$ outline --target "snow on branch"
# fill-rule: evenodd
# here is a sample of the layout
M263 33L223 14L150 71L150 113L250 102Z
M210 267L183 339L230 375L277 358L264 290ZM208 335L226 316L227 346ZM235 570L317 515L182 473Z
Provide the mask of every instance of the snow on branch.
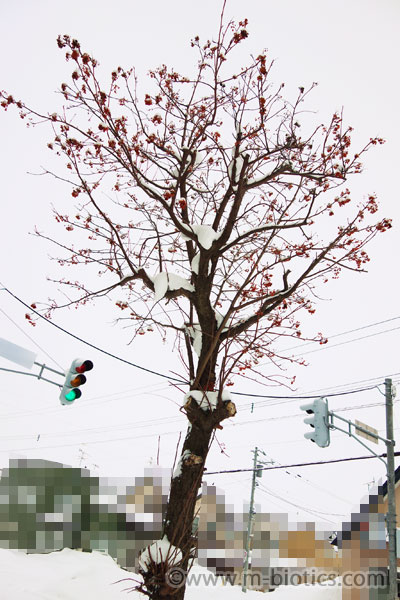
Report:
M199 324L194 324L191 326L187 326L186 329L192 341L194 351L199 358L202 350L202 333L201 328Z
M182 277L178 275L165 272L161 272L154 277L152 279L154 287L154 301L157 302L165 297L166 293L169 291L186 290L190 292L194 292L194 288L192 284L188 281Z
M183 229L192 233L196 236L198 243L202 248L206 250L210 249L212 245L215 240L219 239L221 233L214 230L211 226L200 224L182 224ZM184 236L183 234L183 238L187 240L191 238Z

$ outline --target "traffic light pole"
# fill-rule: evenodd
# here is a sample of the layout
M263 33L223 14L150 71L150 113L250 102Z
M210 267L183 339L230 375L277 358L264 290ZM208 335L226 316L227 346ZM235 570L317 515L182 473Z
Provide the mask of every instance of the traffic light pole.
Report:
M245 559L243 567L243 573L242 592L247 593L247 579L249 563L250 545L254 512L254 496L256 484L257 466L257 462L258 448L255 446L254 455L253 468L252 483L250 501L248 521L247 535L245 553Z

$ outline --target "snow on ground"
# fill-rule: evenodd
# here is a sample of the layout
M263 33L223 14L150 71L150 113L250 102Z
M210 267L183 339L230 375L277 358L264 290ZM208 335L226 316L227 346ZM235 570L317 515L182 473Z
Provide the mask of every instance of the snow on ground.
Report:
M68 549L47 554L27 554L17 551L0 549L0 600L120 600L127 594L120 591L128 587L130 582L124 582L113 585L116 581L132 575L119 568L110 556L98 552L84 553ZM135 595L131 594L127 597L136 599Z
M120 569L110 556L99 552L84 553L68 549L47 554L26 554L20 551L0 549L0 600L124 600L144 600L145 596L136 592L128 592L135 583L131 581L116 582L136 575ZM273 600L341 600L341 588L333 585L320 586L302 585L289 587L282 586L273 592L273 596L267 596ZM189 574L196 576L196 582L189 586L185 598L189 600L204 600L206 582L210 579L211 572L196 565ZM231 600L244 598L240 586L222 585L220 578L216 585L207 585L207 600ZM248 591L245 599L250 600L259 600L266 597L255 591Z

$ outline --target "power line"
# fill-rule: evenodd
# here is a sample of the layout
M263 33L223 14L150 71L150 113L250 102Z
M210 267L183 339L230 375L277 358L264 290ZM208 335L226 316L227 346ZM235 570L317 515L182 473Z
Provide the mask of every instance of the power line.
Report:
M259 398L282 399L292 400L301 399L308 399L319 398L321 395L321 393L310 395L292 396L294 395L287 396L265 395L256 394L239 392L231 392L232 394L251 397ZM324 397L332 397L346 395L374 389L378 386L375 385L357 389L334 393L327 394L323 394Z
M293 418L304 417L304 413L294 413L289 415L279 415L274 417L256 418L257 424L261 422L272 421L287 419ZM345 411L368 408L379 406L383 406L385 403L370 403L372 404L356 405L336 409L335 412L345 412ZM232 427L243 425L250 424L254 425L255 418L245 421L233 422ZM283 402L278 404L284 404Z
M380 457L387 457L386 453L379 455L369 456L371 455L356 457L352 457L340 459L335 459L324 461L320 461L304 463L300 463L287 465L281 465L269 467L263 467L257 468L257 471L267 470L294 468L326 464L368 459L372 459ZM223 471L209 472L205 471L203 475L225 474L229 473L246 472L253 472L253 469L249 468L244 469L222 470ZM400 451L393 454L396 456L400 456Z
M285 473L290 476L295 478L297 482L298 480L311 486L318 490L328 494L329 496L333 496L342 502L349 504L353 504L347 500L336 495L332 492L323 487L316 484L304 476L294 472L285 469ZM272 460L272 464L283 465L278 461L269 456Z
M377 377L366 379L326 388L321 388L316 390L312 390L308 392L304 392L304 394L314 394L311 398L324 396L324 397L328 396L330 391L332 392L336 390L338 391L342 388L356 385L362 383L375 382L370 389L374 389L381 385L385 378L389 377L391 378L400 375L400 373L395 373L391 374L388 374ZM285 404L294 401L299 398L295 397L292 401L288 395L286 403L272 403L268 401L260 401L256 403L252 402L241 405L238 409L238 411L246 410L254 405L259 408L270 407L279 404ZM379 405L383 403L377 403L373 404L367 404L354 407L353 408L364 408L364 407ZM342 410L352 410L351 406ZM367 386L361 390L369 389ZM342 392L348 391L350 390L342 390ZM301 396L303 399L305 396Z
M40 450L49 449L55 449L69 447L75 447L80 445L83 443L86 445L93 444L97 444L136 439L139 439L152 437L156 437L159 435L163 436L175 434L184 433L182 430L177 430L175 431L171 431L160 434L155 434L155 433L140 435L133 434L129 436L116 438L97 440L93 441L77 442L65 444L42 446L36 445L38 446L31 447L11 449L10 452L20 452Z
M57 439L84 435L96 435L113 432L121 431L127 429L135 429L167 425L178 423L182 420L182 417L162 417L158 419L151 419L144 421L109 426L105 425L100 427L82 429L65 432L59 432L45 433L41 432L41 439L56 437ZM2 436L1 440L8 440L12 441L19 440L30 440L33 436L30 432L30 434Z
M81 408L91 408L93 403L97 406L106 402L115 402L119 400L125 400L141 395L150 395L163 390L163 386L160 390L157 386L163 385L159 383L155 384L154 383L149 385L139 387L112 394L110 394L110 398L98 401L97 398L105 398L105 396L99 396L91 397L85 401L85 403L80 405ZM28 415L47 415L59 412L59 406L51 407L40 410L33 410L29 411L25 410L8 413L1 415L2 419L8 418L10 419L17 418ZM154 387L156 388L148 391L142 391ZM123 396L126 394L130 394L127 396ZM131 392L137 392L134 394Z
M83 339L53 322L48 319L30 306L13 293L0 282L4 290L16 300L24 306L31 312L32 312L45 321L71 337L104 354L119 361L149 373L183 384L187 385L187 382L175 378L138 365L111 353Z
M153 390L143 393L150 394L169 388L162 387L160 390L159 386L163 384L151 384L129 389L111 394L107 394L103 396L97 396L89 398L85 403L84 408L95 402L97 406L102 398L106 398L101 402L114 402L119 399L124 399L122 395L128 394L132 396L132 392L139 392L153 387ZM58 412L58 407L40 410L28 411L19 411L2 415L2 419L9 418L17 418L31 414L46 414ZM361 405L356 405L344 407L338 410L338 412L356 409L368 408L382 405L380 402ZM277 416L273 417L269 417L262 419L257 419L258 422L263 421L269 421L285 419L302 416L301 412L294 414ZM296 401L296 399L292 400L288 399L284 402L259 402L256 406L260 408L267 407L289 403ZM238 426L255 423L253 418L251 420L235 422L232 426ZM238 407L238 411L241 412L252 406L252 402ZM385 375L374 379L384 379ZM360 382L353 382L346 385L351 385ZM164 419L168 420L171 418L166 416ZM391 378L393 374L387 376Z
M147 372L187 386L188 382L158 372L141 366L109 352L85 340L51 321L27 304L7 288L0 282L6 292L25 307L29 310L48 323L64 333L86 345L108 356L126 364ZM319 397L322 394L292 396L283 396L259 394L254 394L242 392L234 392L230 392L235 395L257 398L278 399L296 400L297 399L311 399ZM372 386L328 394L323 394L327 397L331 397L351 394L373 389L377 386Z
M386 333L394 331L400 329L400 327L393 328L371 334L348 340L334 344L324 345L319 348L305 352L300 353L299 356L301 356L316 352L323 350L326 350L330 349L347 344L362 340Z
M64 370L62 366L50 355L26 332L2 309L0 307L0 312L21 332L38 348L53 362L63 371Z
M367 329L372 327L390 322L396 320L400 319L400 315L392 318L388 319L367 325L343 332L332 335L328 335L327 338L331 339L359 331ZM318 343L314 341L310 341L300 345L287 348L283 349L282 352L287 352L293 350L297 350L300 348L311 345L316 343ZM385 332L377 332L379 333L383 333ZM390 329L386 331L391 331Z
M136 421L132 423L123 423L107 426L103 426L79 429L66 432L41 432L41 439L51 437L64 438L74 436L78 436L83 434L94 435L113 431L151 427L155 425L167 425L181 422L184 417L178 416L167 416L156 419L149 419L142 421ZM293 418L304 417L304 413L296 413L269 417L261 419L257 419L257 423L261 422L282 420ZM355 405L341 408L335 412L339 412L357 409L367 408L384 405L384 403L372 403L363 405ZM2 436L2 439L11 441L22 440L28 440L32 438L32 434L23 434L21 435L8 435ZM241 426L250 424L254 425L254 419L226 424L226 428ZM12 413L1 417L4 418L12 416L18 417L25 413ZM294 474L295 478L300 478L315 486L317 485L309 481L299 474ZM136 388L133 390L127 390L127 392L139 390L143 388ZM49 409L54 412L59 409ZM32 414L37 414L34 410ZM289 442L286 439L285 443Z
M346 515L344 514L328 513L308 508L305 507L292 502L271 491L262 484L259 484L261 491L278 499L305 512L306 512L326 521L333 524L334 522L328 519L320 515L327 515L345 517Z
M374 383L377 384L382 381L386 378L393 378L400 375L397 371L396 373L388 374L383 375L356 381L350 382L343 384L339 384L335 386L331 386L326 388L320 388L312 390L306 393L320 393L321 396L331 391L346 391L341 388L348 388L351 386L362 384L370 384Z

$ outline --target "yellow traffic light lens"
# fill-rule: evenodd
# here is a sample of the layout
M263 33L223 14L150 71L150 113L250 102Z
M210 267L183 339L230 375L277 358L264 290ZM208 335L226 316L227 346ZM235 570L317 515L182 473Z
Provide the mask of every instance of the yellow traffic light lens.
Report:
M83 375L77 375L77 376L70 380L69 385L73 386L71 387L76 387L81 385L85 383L86 381L86 377Z

